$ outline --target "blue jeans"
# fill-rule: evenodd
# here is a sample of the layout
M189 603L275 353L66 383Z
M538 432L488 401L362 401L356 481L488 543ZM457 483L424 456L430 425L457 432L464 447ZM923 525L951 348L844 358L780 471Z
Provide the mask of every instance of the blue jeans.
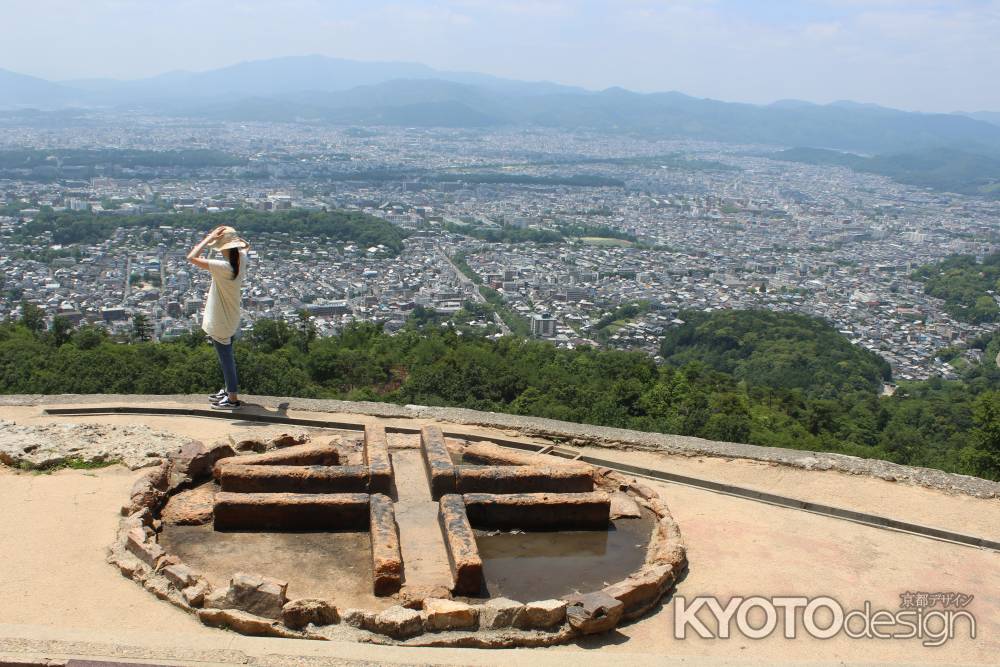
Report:
M236 394L238 381L236 366L233 348L233 343L225 345L211 338L212 342L218 355L224 378L226 387L226 391L230 394Z

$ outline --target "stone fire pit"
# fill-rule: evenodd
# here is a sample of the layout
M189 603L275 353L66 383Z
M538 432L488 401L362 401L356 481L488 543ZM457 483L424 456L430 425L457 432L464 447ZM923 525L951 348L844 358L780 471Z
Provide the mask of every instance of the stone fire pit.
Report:
M159 598L197 616L203 623L252 635L314 639L341 639L403 645L491 647L540 646L607 631L652 609L687 566L679 530L663 501L647 486L607 469L482 442L446 439L436 426L425 426L419 435L387 437L382 425L367 425L362 439L347 433L322 443L285 435L268 442L189 443L137 480L108 560Z

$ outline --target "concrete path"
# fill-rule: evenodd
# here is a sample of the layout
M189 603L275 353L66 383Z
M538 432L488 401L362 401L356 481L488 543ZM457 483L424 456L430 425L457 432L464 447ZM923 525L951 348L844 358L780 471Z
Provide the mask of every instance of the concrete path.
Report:
M451 589L452 581L445 544L438 522L438 503L432 499L429 485L425 472L420 449L396 449L391 451L397 495L394 509L400 534L400 546L404 567L405 586L440 586ZM408 436L414 439L418 436Z

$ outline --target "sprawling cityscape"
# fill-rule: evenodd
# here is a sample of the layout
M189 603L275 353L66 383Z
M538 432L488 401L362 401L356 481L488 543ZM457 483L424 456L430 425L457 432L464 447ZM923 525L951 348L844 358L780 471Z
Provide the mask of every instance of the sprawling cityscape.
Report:
M0 187L9 215L0 219L0 263L7 297L0 304L0 317L17 316L22 299L40 305L46 313L126 331L135 312L147 315L156 339L167 339L198 327L209 278L186 264L185 255L201 236L185 226L185 215L245 208L259 211L352 209L387 220L408 233L398 258L384 248L292 236L278 229L251 239L252 268L245 288L247 324L258 318L292 318L307 310L321 335L330 335L351 321L379 321L389 332L401 328L418 305L448 316L493 290L501 297L508 322L495 313L468 323L496 336L508 332L511 316L560 346L596 345L656 352L664 330L682 323L683 311L758 308L821 315L857 344L883 355L899 380L954 376L954 369L935 352L961 346L992 328L957 321L909 275L914 268L956 253L983 255L997 251L988 233L1000 217L1000 202L929 191L840 167L810 165L773 160L775 147L641 139L625 135L562 131L329 126L293 123L187 121L160 117L123 117L95 111L64 127L6 119L0 149L209 150L232 157L231 163L207 167L94 165L90 167L63 165L56 155L38 165L0 168ZM176 214L176 222L154 231L120 228L111 239L67 252L49 237L19 237L18 229L48 208L110 216L155 212ZM563 231L560 241L529 234L533 230Z

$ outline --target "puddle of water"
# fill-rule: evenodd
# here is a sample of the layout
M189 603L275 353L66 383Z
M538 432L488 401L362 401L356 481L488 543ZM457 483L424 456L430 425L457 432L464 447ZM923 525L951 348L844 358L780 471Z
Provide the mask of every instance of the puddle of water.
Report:
M477 545L483 562L486 590L491 597L503 596L523 602L558 597L575 592L589 592L621 580L643 565L653 526L653 517L644 509L642 519L617 519L610 531L578 531L507 533L490 534L484 531L476 530Z

